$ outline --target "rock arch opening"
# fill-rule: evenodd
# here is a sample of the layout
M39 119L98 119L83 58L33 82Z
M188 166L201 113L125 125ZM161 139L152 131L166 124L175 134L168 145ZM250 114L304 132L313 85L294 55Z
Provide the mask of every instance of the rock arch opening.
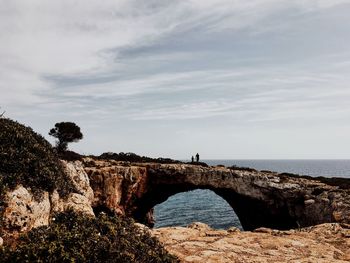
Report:
M238 217L230 205L221 197L214 192L208 189L194 189L196 190L178 193L171 196L165 201L159 204L154 207L154 215L155 223L154 227L185 226L193 222L201 222L207 224L215 229L226 229L230 227L237 227L242 230L242 226Z

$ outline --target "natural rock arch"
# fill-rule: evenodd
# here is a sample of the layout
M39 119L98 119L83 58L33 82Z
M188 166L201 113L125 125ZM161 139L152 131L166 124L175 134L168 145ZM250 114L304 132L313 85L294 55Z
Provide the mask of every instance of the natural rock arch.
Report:
M167 181L161 182L157 180L152 181L147 192L140 198L136 200L134 204L135 208L131 214L130 214L136 221L144 223L150 226L154 226L153 215L153 209L156 205L165 201L170 197L178 193L199 189L207 189L212 191L225 200L231 207L239 219L244 230L252 230L261 226L282 229L287 229L299 227L297 223L290 215L287 207L282 205L278 206L277 209L272 209L272 205L263 200L256 199L240 194L233 190L225 188L216 188L211 185L199 185L188 183L178 183ZM155 177L162 177L159 173Z
M329 222L350 222L350 190L326 184L319 181L269 172L261 172L253 170L231 169L223 167L204 167L186 164L127 163L112 161L94 161L88 160L85 169L89 176L91 185L94 191L95 199L93 206L106 209L131 216L139 222L152 226L153 224L152 210L154 206L165 201L169 197L177 193L197 189L210 189L229 203L237 215L244 229L249 230L261 227L268 227L278 229L289 229Z

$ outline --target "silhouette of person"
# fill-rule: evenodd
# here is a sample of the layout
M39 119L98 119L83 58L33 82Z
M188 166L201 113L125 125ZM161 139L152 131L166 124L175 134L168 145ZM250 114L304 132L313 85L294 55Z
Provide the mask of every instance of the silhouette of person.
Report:
M191 157L191 161L193 164L194 160L194 156Z
M199 162L199 154L197 152L196 157L196 162Z

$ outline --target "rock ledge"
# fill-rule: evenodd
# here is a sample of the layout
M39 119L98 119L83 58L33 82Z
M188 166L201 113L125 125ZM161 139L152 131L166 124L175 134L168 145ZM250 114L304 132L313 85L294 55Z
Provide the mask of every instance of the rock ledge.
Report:
M183 262L218 262L222 263L237 262L258 262L265 263L278 262L283 263L288 262L297 263L305 262L329 263L331 262L340 263L350 262L350 225L333 223L334 224L323 224L298 230L280 231L266 228L257 230L253 232L248 231L244 232L237 231L214 230L202 223L194 223L187 227L179 227L163 228L151 230L152 234L160 240L168 251L178 257Z

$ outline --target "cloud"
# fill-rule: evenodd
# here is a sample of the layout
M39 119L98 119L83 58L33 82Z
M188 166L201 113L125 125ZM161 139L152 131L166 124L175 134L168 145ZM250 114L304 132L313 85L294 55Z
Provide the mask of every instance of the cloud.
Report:
M346 119L350 111L347 102L350 95L350 91L346 89L348 81L342 80L335 85L334 76L319 76L319 73L305 72L295 72L291 73L287 70L271 68L258 71L243 71L239 74L227 71L219 72L203 72L202 76L216 76L212 78L198 78L194 77L197 81L189 85L187 92L191 99L184 98L172 102L158 103L156 99L152 99L153 104L149 108L145 107L127 117L138 120L173 120L207 118L225 116L226 120L245 121L273 121L312 118L326 119L336 117ZM182 91L170 90L164 91L171 93L170 97L179 95ZM309 84L305 88L305 83ZM332 89L328 88L332 85Z
M146 122L161 123L169 121L179 124L186 122L222 120L216 127L224 126L228 123L282 123L300 120L316 123L332 122L335 126L343 124L350 112L347 102L350 98L348 89L350 64L348 24L349 2L345 0L297 0L291 1L269 0L234 1L224 0L151 1L125 0L99 2L88 0L50 2L41 0L27 1L14 0L10 1L0 0L0 105L11 117L36 123L40 128L45 126L44 121L75 118L91 127L93 122L114 127L113 123L122 121L137 129Z

